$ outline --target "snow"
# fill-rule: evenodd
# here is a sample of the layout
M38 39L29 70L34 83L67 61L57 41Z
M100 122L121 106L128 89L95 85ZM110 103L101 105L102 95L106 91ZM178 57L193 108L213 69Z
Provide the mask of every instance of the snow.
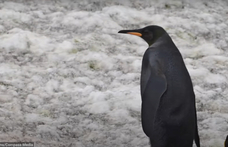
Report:
M147 47L146 43L137 36L118 34L117 32L122 29L135 29L154 24L164 27L170 35L182 54L187 67L193 81L197 107L200 138L202 147L221 147L228 131L228 82L228 55L227 51L228 45L228 17L227 2L223 0L214 1L210 0L198 1L179 0L167 1L148 0L144 1L114 0L110 1L102 0L87 0L83 1L63 0L36 1L16 0L6 1L2 0L0 4L0 112L0 141L34 141L38 147L60 147L65 146L88 147L107 147L122 146L126 147L139 146L149 146L148 139L142 130L140 114L141 102L139 83L142 56Z

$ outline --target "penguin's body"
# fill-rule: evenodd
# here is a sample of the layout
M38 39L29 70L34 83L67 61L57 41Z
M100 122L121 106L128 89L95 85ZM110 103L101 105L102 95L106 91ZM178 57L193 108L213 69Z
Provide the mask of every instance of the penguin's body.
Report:
M192 147L193 143L193 140L195 140L197 147L200 147L197 124L196 110L195 105L195 97L191 79L184 63L182 56L170 37L163 28L156 26L151 26L136 30L123 30L118 33L128 33L142 37L149 45L149 47L144 54L142 63L141 78L141 87L142 107L141 112L143 132L150 138L151 146L154 147Z
M196 129L195 102L195 96L194 94L191 80L180 53L172 41L170 37L166 34L157 40L152 46L148 48L144 55L143 59L141 77L141 85L142 107L142 123L143 129L147 136L150 137L151 144L155 147L192 147L193 141L195 134ZM152 96L159 92L160 96L156 97L156 98ZM153 110L153 117L150 116Z

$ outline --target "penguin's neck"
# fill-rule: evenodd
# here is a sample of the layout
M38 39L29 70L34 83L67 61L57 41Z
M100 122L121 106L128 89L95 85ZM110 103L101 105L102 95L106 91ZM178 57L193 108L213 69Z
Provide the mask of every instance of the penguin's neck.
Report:
M154 44L156 41L157 43L157 39L158 40L166 34L168 33L163 29L157 29L159 30L155 30L153 33L154 35L152 40L147 41L148 45L150 46Z
M170 36L169 37L168 33L165 32L164 34L156 38L153 43L148 46L151 47L156 47L160 45L168 42L172 42L172 40Z

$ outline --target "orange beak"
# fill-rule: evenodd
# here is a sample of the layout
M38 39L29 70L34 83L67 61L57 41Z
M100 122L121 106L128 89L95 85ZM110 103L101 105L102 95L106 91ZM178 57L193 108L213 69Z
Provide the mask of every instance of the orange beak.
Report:
M136 35L137 36L141 37L143 35L141 33L135 32L128 32L128 34Z

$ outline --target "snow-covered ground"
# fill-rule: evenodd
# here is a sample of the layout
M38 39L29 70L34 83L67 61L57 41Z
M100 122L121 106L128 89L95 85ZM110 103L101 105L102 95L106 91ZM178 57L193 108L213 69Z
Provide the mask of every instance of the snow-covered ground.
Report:
M38 147L149 147L148 139L142 131L140 117L141 98L139 88L139 81L142 56L147 47L146 43L136 36L117 34L120 29L135 29L154 24L163 26L171 36L182 54L193 81L197 104L199 130L202 147L222 147L225 137L228 133L228 19L228 4L227 0L183 1L174 0L170 1L148 0L144 1L138 0L133 1L127 0L36 0L0 0L0 141L34 141Z

